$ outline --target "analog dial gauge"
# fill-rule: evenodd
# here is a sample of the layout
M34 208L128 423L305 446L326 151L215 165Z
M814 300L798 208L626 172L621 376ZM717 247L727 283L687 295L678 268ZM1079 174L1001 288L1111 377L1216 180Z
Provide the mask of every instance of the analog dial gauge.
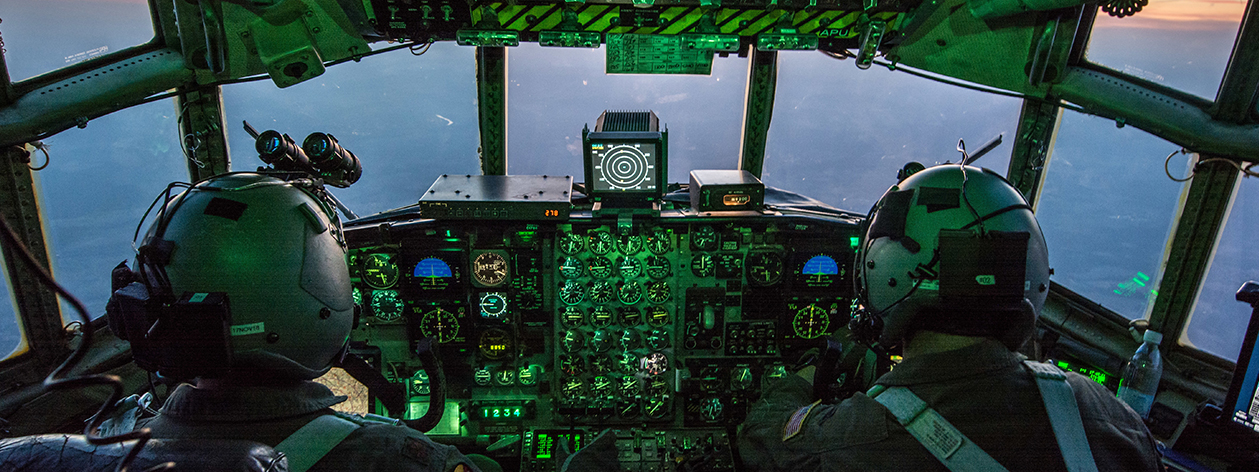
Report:
M615 365L613 359L605 355L593 355L590 359L590 369L593 374L605 374L614 371Z
M624 398L631 399L636 397L642 393L641 381L637 377L630 375L623 375L620 379L618 387L618 391Z
M575 328L585 324L585 315L581 308L570 306L564 308L561 314L561 321L563 325L569 328Z
M611 348L615 337L614 333L608 330L597 330L591 335L590 342L590 348L597 352L606 352Z
M591 322L595 327L602 328L610 325L614 320L615 316L610 309L602 306L598 306L593 309L590 314Z
M591 252L601 255L609 253L615 247L616 243L615 239L610 233L603 231L594 231L588 234L588 247Z
M655 351L659 351L667 348L670 344L670 338L668 333L663 330L652 330L647 336L646 342L649 348Z
M642 321L642 313L637 308L631 307L623 307L618 310L618 317L622 326L628 328L638 326Z
M647 401L645 408L644 407L647 416L653 419L658 419L666 417L671 412L670 403L667 397L653 397Z
M664 353L654 352L643 357L641 363L641 369L645 372L653 376L660 375L667 371L669 366L668 360Z
M618 283L617 295L620 302L626 305L633 305L637 303L641 300L643 294L643 290L640 284L634 281Z
M643 264L638 258L630 256L618 258L618 271L623 279L634 279L641 275L643 271Z
M782 280L783 272L783 262L780 256L775 253L762 252L750 254L745 265L749 282L755 285L766 286L775 284Z
M669 325L670 321L670 313L665 307L659 306L653 306L647 310L647 322L650 326L658 328Z
M583 348L586 343L586 338L584 334L579 331L571 330L565 332L561 340L561 344L565 352L573 353Z
M518 369L517 377L521 385L530 386L537 385L538 379L534 369L528 366L525 366Z
M500 386L509 386L514 384L515 380L515 370L511 368L506 368L496 371L494 374L494 383Z
M671 296L671 289L667 281L656 281L648 283L647 288L647 297L649 301L656 304L660 304L669 300Z
M601 279L609 277L613 274L614 267L611 261L605 257L591 257L587 263L587 267L591 276L592 277Z
M566 257L560 264L559 268L561 276L566 279L573 279L581 277L585 271L585 267L579 259L575 257Z
M489 359L500 359L506 357L511 354L512 342L510 335L502 329L494 328L482 332L479 338L479 349L482 355Z
M400 318L404 310L404 304L396 291L390 290L379 290L372 293L370 304L373 312L376 317L382 321L394 321Z
M693 257L691 261L691 273L697 277L709 277L713 275L715 271L715 264L711 255L707 254L701 254Z
M608 377L600 375L601 376L596 376L591 379L591 394L597 399L606 399L612 397L614 389L613 381Z
M590 301L597 304L605 304L611 301L615 295L615 289L611 283L604 281L599 281L592 284L590 288Z
M507 301L504 293L494 292L487 292L480 295L479 305L482 318L500 319L507 313Z
M811 304L797 311L792 320L792 327L797 336L806 339L814 339L828 334L830 323L829 311L814 304Z
M579 282L575 280L567 280L560 286L559 296L560 300L567 305L576 305L584 300L586 291L584 286Z
M640 366L640 360L638 356L630 352L620 353L616 358L618 367L621 373L626 374L635 374L639 372Z
M582 251L585 247L585 242L582 236L572 233L563 233L558 239L557 243L561 252L571 255Z
M575 355L566 355L559 355L559 369L565 374L572 376L580 375L585 372L585 361L581 356Z
M584 395L585 385L582 379L575 377L568 377L563 380L561 384L561 393L563 397L571 401L580 400Z
M390 254L370 254L363 260L362 273L363 282L372 288L381 290L389 288L396 284L400 276L400 272L398 267Z
M621 236L617 239L617 248L622 254L631 255L638 253L643 249L643 241L640 235L627 235Z
M432 337L439 343L447 343L453 341L458 335L460 327L458 320L454 314L442 308L436 308L423 314L421 318L421 333L426 337Z
M646 272L651 278L660 279L667 277L671 274L671 265L669 259L659 256L653 256L648 257L646 260Z
M473 260L473 275L477 282L486 286L497 286L502 284L508 279L508 264L506 259L502 254L491 252L487 252L479 255Z
M668 253L672 248L670 233L662 229L655 229L646 239L646 245L649 251L657 255L662 255Z
M715 230L710 226L702 226L691 233L691 244L693 249L698 250L710 251L716 249L719 241L719 237Z

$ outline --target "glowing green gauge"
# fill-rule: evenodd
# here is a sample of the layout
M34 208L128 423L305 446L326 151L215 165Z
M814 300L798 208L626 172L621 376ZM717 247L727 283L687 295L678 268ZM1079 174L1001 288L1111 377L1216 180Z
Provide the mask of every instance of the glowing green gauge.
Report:
M829 311L814 304L811 304L798 310L793 317L792 324L793 329L798 337L806 339L814 339L828 334L830 322Z
M362 279L365 284L374 289L386 289L391 287L398 281L400 274L398 267L390 254L370 254L363 260L362 273Z
M619 345L625 350L627 351L635 349L639 346L640 340L640 333L636 330L628 329L623 331L618 341Z
M639 325L642 321L642 315L641 311L633 307L624 307L619 309L618 310L618 316L621 325L627 328L631 328Z
M653 255L646 258L646 272L651 278L660 279L667 277L671 274L671 264L668 258Z
M646 402L645 410L647 417L654 419L659 419L667 417L671 411L671 404L667 396L655 396Z
M594 231L588 234L588 242L589 250L593 253L601 255L609 253L616 244L615 238L610 233L603 231Z
M496 371L494 374L494 383L500 386L509 386L514 384L515 380L515 370L510 368L506 368Z
M619 417L628 419L638 417L641 413L641 408L637 400L623 400L617 402L617 410Z
M508 279L508 263L505 257L499 253L491 252L486 252L477 256L473 261L472 266L474 279L479 283L488 287L494 287L502 284Z
M480 313L483 318L496 319L501 319L507 314L507 299L505 293L497 292L487 292L480 295L479 303Z
M573 279L581 277L585 271L585 267L577 257L566 257L561 263L559 268L561 276L566 279Z
M478 385L485 386L489 386L492 381L492 374L490 370L486 367L482 367L474 370L474 380Z
M535 373L535 369L529 366L519 367L517 375L518 380L521 385L528 386L536 385L538 381L537 375Z
M597 330L591 335L590 342L590 348L596 352L607 352L612 346L615 335L610 330Z
M782 280L784 264L781 257L777 253L761 252L749 254L746 264L748 281L753 285L766 286L775 284Z
M618 258L618 270L622 278L627 279L631 279L636 278L642 274L643 268L643 264L638 258L630 256Z
M585 248L584 238L582 236L572 233L563 233L558 239L557 243L561 251L566 254L575 254L581 251Z
M483 331L480 335L478 344L481 354L488 359L500 359L509 355L512 351L512 341L510 336L505 330L495 328Z
M671 318L668 309L662 306L651 306L647 312L647 322L650 326L658 328L668 326Z
M671 234L664 229L655 229L651 234L646 237L646 245L649 251L654 254L661 255L668 253L672 249Z
M620 378L618 385L618 390L621 396L628 399L634 399L642 393L641 381L636 376L630 375L625 375Z
M719 236L711 226L702 226L691 233L691 243L692 249L697 250L711 251L717 248L719 240Z
M591 276L592 277L601 279L609 277L612 275L614 267L611 261L605 257L591 257L587 263L587 268Z
M589 362L591 373L596 374L606 374L614 371L615 367L615 363L614 360L606 355L592 355Z
M617 296L620 302L626 305L633 305L637 303L641 300L643 294L643 290L640 284L634 281L629 281L618 284L617 292Z
M584 395L585 385L582 379L575 377L568 377L563 380L561 384L561 393L563 397L571 401L575 401L581 399Z
M559 297L562 302L568 305L576 305L584 300L586 291L583 285L575 280L567 280L560 286Z
M615 291L612 285L605 281L601 281L591 284L590 291L589 297L592 302L598 304L605 304L609 302L613 299Z
M622 374L635 374L639 372L640 364L640 360L638 356L631 352L626 352L617 355L616 359L618 368Z
M667 281L656 281L648 283L647 288L647 297L650 302L657 304L664 303L670 299L671 295L671 289Z
M640 235L623 235L618 238L617 245L619 252L626 255L632 255L640 252L643 248L643 241Z
M561 340L561 344L565 352L573 353L578 351L584 347L586 343L585 335L579 331L571 330L565 332Z
M690 264L692 274L697 277L711 277L715 272L715 264L711 255L707 254L701 254L693 257Z
M455 314L441 308L436 308L422 315L420 328L422 335L426 337L432 337L439 343L447 343L452 341L458 336L460 325Z
M701 417L707 421L715 422L723 418L724 406L721 400L716 397L709 397L702 402L700 408Z
M605 376L599 375L601 376L596 376L591 379L591 394L597 399L604 399L612 397L614 388L612 380Z
M615 316L610 309L602 306L597 306L591 312L591 324L599 328L607 327L611 324Z
M561 321L564 326L570 328L575 328L585 324L585 315L582 309L572 306L564 308L561 314Z
M655 396L666 396L669 392L669 385L664 375L650 375L645 380L647 394ZM664 358L662 353L660 358Z
M646 342L649 348L655 351L659 351L667 348L670 344L670 337L667 331L661 330L653 330L647 335Z
M585 360L581 356L575 355L566 355L559 355L559 365L560 371L567 375L574 376L579 375L585 372Z
M363 305L363 296L362 291L357 287L352 288L352 297L354 305Z
M404 310L404 304L396 291L390 290L378 290L372 292L370 304L373 312L376 317L383 321L394 321L400 318Z

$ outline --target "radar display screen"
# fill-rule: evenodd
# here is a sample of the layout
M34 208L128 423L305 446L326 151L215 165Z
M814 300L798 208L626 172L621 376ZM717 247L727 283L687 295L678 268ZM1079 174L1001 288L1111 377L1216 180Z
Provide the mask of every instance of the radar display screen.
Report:
M659 181L658 177L659 157L656 144L643 142L607 143L596 142L590 144L590 156L593 173L593 190L597 192L611 191L632 192L659 192Z

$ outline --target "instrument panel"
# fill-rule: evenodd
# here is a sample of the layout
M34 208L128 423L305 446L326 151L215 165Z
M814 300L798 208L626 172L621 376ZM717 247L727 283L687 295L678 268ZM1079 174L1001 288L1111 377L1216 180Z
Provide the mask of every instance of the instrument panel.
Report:
M420 338L433 337L446 379L447 417L430 436L485 437L512 443L494 458L519 463L522 470L557 470L560 457L538 451L541 439L568 441L570 450L609 427L621 445L633 444L631 455L645 467L659 459L661 467L699 453L710 470L732 470L731 437L767 380L788 374L805 354L824 345L824 337L846 327L853 302L851 267L860 222L842 217L766 213L735 217L704 217L676 212L625 219L592 217L587 211L562 222L491 220L455 221L414 218L347 227L356 303L362 308L351 342L353 351L380 369L388 380L406 385L411 405L406 417L419 417L427 404L429 377L412 351ZM644 443L654 444L651 455L643 452Z

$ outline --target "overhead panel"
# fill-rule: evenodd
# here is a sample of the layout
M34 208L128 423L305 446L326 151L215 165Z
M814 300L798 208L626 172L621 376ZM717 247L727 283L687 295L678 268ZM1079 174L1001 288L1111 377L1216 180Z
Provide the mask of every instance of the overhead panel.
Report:
M606 45L609 35L688 35L693 34L732 35L749 45L761 34L795 34L818 38L818 49L853 48L862 35L864 26L872 22L886 24L894 33L908 12L916 8L922 0L873 1L829 0L755 0L726 2L711 0L608 2L509 2L485 1L462 5L443 0L386 0L372 2L371 18L376 30L392 39L445 40L454 39L457 30L491 29L518 33L520 41L539 41L544 33L565 32L599 33ZM541 41L546 45L591 47L583 42L576 44L557 44L552 41ZM891 34L889 44L894 44L898 34Z

